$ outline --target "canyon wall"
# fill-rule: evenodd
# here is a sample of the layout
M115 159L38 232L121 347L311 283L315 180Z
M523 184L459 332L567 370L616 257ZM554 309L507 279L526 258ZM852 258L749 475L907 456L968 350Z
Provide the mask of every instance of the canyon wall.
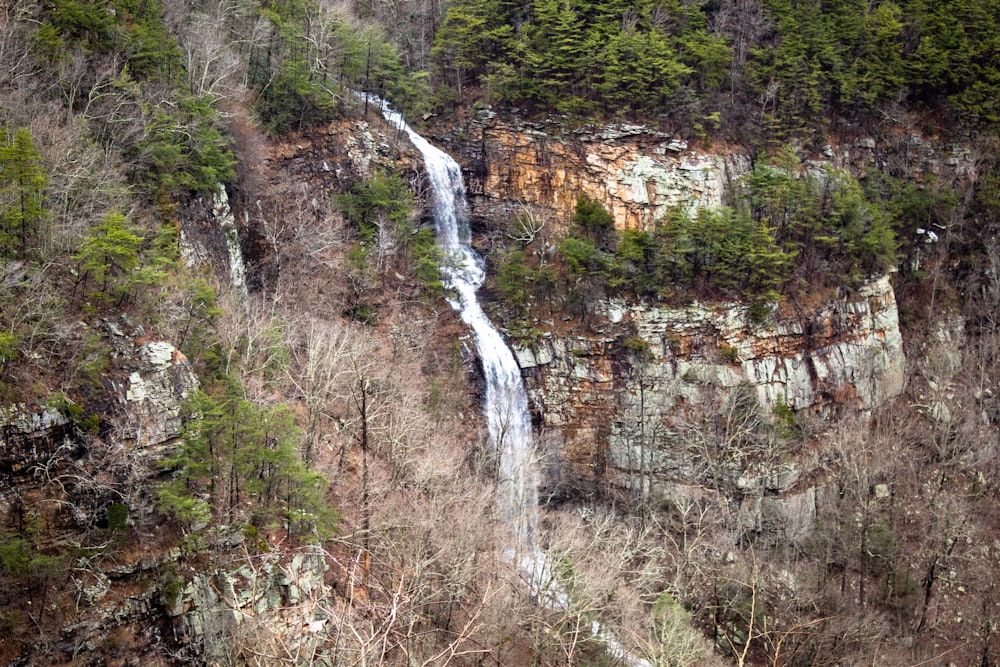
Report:
M490 109L483 109L466 124L451 133L435 137L447 149L461 156L464 162L470 204L474 216L500 219L522 213L524 208L550 219L557 228L564 227L571 217L578 196L584 194L599 201L613 214L617 228L650 228L673 205L693 211L700 207L720 207L729 182L751 169L748 155L724 148L709 152L691 149L686 141L640 126L622 125L566 131L557 120L538 122L500 120Z
M575 492L606 483L625 488L667 488L670 482L701 484L694 455L678 445L679 432L699 414L723 412L749 397L767 419L808 412L822 419L835 414L868 414L902 392L907 374L895 297L889 276L879 276L855 291L839 290L810 298L811 305L772 304L768 310L733 302L693 304L681 307L604 298L584 320L532 320L531 325L543 335L516 348L539 424L548 432L550 486ZM457 128L438 134L437 141L463 158L474 221L483 229L506 229L514 216L526 213L548 220L556 232L567 230L578 194L598 199L612 214L617 228L651 228L670 206L690 210L723 205L731 185L753 167L750 152L726 148L696 149L670 135L637 126L620 125L569 130L557 119L539 122L501 118L485 107ZM843 168L857 174L890 166L916 174L951 170L957 174L972 168L969 150L937 145L915 134L874 139L861 137L834 147L827 145L804 162L809 169Z
M516 215L529 213L550 221L556 230L566 230L578 196L583 194L599 201L612 213L617 228L651 229L670 207L680 207L690 212L722 205L731 183L751 170L755 156L749 148L723 145L697 146L675 136L645 126L622 124L603 126L571 127L560 116L532 122L481 107L463 122L431 130L433 141L458 157L463 166L473 217L500 226ZM872 169L906 174L918 180L923 174L934 173L964 178L976 170L975 152L964 144L947 144L921 134L893 132L872 136L859 136L822 146L807 156L806 166L817 169L831 167L846 170L861 178Z
M831 297L808 313L779 308L755 322L746 303L697 304L674 308L612 300L601 302L589 333L549 334L516 349L541 426L559 433L560 484L586 490L604 482L632 488L642 480L698 482L691 453L679 444L684 430L689 437L694 423L708 413L725 414L747 399L757 404L762 415L809 411L821 419L840 411L868 413L903 391L906 368L895 300L889 277L883 275L851 295Z
M50 530L85 530L100 518L105 504L120 500L125 493L139 495L144 477L159 472L154 463L163 453L163 448L179 437L183 425L181 404L199 385L186 358L169 342L146 336L142 329L124 318L103 321L101 327L89 332L81 322L79 336L98 336L112 351L93 390L100 391L102 420L88 419L82 408L57 392L37 406L19 405L7 407L0 415L0 516L10 519L17 514L36 514ZM146 497L146 511L153 511ZM86 479L89 486L79 486Z

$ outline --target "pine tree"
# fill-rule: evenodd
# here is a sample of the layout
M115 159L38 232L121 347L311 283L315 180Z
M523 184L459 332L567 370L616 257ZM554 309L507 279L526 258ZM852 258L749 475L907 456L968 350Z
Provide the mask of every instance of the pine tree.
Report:
M99 301L121 301L128 295L132 288L131 274L139 267L142 238L138 234L138 230L130 226L125 216L117 212L111 212L90 230L74 257L79 265L81 282L92 282L98 290L88 295L92 299Z
M48 178L38 151L27 128L20 128L12 136L5 127L0 145L0 257L25 257L31 243L36 240L47 214L44 203Z

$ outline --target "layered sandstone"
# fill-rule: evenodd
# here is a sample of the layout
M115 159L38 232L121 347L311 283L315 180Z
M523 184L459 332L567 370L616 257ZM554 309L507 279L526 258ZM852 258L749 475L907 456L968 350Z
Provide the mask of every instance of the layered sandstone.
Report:
M746 154L725 150L707 152L690 148L686 141L641 126L621 125L567 132L556 123L503 122L486 110L461 131L466 140L460 143L441 136L446 149L455 151L464 159L473 214L486 218L501 218L524 206L553 220L557 226L565 225L571 217L578 197L583 194L599 201L612 213L617 228L651 228L669 208L679 206L692 212L701 207L720 207L729 182L750 170L750 160Z
M696 411L727 410L734 400L751 393L765 415L777 410L811 411L822 417L842 408L867 413L901 393L905 378L905 362L894 293L888 276L873 280L853 294L831 299L810 311L797 313L773 312L763 323L752 320L747 304L733 303L671 307L614 301L601 302L601 318L591 327L601 333L578 333L560 336L545 335L530 345L518 346L517 351L541 425L561 433L561 452L572 484L589 484L612 478L633 487L636 474L665 480L692 480L694 462L683 462L669 433Z
M598 127L574 127L558 116L534 123L484 107L463 122L455 123L430 135L434 142L457 157L463 166L473 217L480 221L503 226L514 216L527 212L550 221L555 230L567 228L579 195L586 195L601 202L612 213L617 228L650 229L673 206L689 211L722 206L733 183L751 170L756 155L749 149L724 146L701 146L646 126L621 124ZM916 133L890 133L877 136L858 136L833 145L827 144L806 156L805 166L820 172L828 168L843 169L861 178L871 170L906 174L916 179L930 173L965 179L976 167L973 152L962 144L945 144Z

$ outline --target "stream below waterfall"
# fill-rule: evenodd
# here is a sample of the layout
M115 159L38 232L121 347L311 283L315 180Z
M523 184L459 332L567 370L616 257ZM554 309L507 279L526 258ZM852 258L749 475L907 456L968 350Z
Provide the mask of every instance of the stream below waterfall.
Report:
M440 268L449 296L448 301L472 331L486 380L485 414L491 443L498 453L500 494L498 500L510 535L504 551L507 558L518 570L539 602L554 609L570 609L571 601L546 563L545 553L536 544L538 516L538 471L526 390L520 369L512 352L484 312L477 298L477 291L485 279L485 263L472 248L463 180L459 164L449 155L431 144L408 125L402 115L376 96L370 94L368 101L377 105L388 123L405 134L422 155L433 194L432 201L436 238L445 260ZM633 656L595 620L591 631L606 643L609 652L631 667L652 667L647 661Z

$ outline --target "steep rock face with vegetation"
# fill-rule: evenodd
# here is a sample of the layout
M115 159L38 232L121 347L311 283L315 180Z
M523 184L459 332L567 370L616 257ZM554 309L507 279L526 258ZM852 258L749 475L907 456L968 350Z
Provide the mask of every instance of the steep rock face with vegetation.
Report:
M606 665L617 655L593 624L598 618L634 655L654 664L993 664L1000 654L997 527L1000 303L997 0L623 2L604 0L334 2L330 0L13 0L0 4L0 487L0 660L16 664L171 665L175 664ZM540 450L548 475L537 537L565 592L550 606L506 557L508 531L494 501L502 468L484 434L465 329L448 307L420 163L357 91L377 91L462 159L473 196L475 241L490 266L483 300L517 345L536 389Z
M683 206L690 211L721 206L727 183L749 171L749 160L737 151L691 151L686 141L637 125L619 125L570 131L558 121L529 123L508 120L487 109L479 112L473 120L457 128L466 141L458 144L458 152L467 160L471 201L477 216L517 214L519 204L545 213L558 225L570 220L578 195L583 194L604 204L620 228L649 229L672 206Z
M109 473L107 492L119 484L137 484L142 476L129 479L113 479L115 473L133 465L139 466L148 474L155 470L154 462L162 453L162 447L179 437L183 428L182 404L199 386L187 358L170 343L147 336L126 319L103 321L97 334L114 352L110 360L110 368L103 369L101 398L108 402L104 407L105 419L115 424L120 451L105 451L107 470L90 470L87 474ZM38 411L25 406L12 406L0 424L0 449L3 453L1 464L19 491L5 497L1 507L6 515L18 504L20 512L48 511L43 508L47 501L55 513L44 520L73 526L76 520L87 522L94 520L89 509L75 506L61 479L72 478L81 453L73 441L77 433L98 433L98 421L86 418L82 409L64 396L55 396ZM41 478L36 474L40 466L47 468Z
M638 126L620 125L569 130L560 119L534 123L504 118L485 108L454 129L438 128L444 143L464 158L474 219L482 226L485 247L521 244L538 264L526 273L504 274L514 261L499 260L498 290L502 299L539 298L556 283L559 260L570 255L561 237L576 234L597 250L581 257L579 270L571 268L566 290L579 296L560 295L565 311L540 308L510 326L541 425L557 432L560 444L553 453L566 469L553 471L560 483L591 490L606 482L632 488L671 478L670 469L690 469L692 452L663 454L672 448L671 420L684 421L686 411L722 410L748 391L765 413L804 414L841 418L854 414L868 415L904 390L906 363L894 290L889 275L846 278L842 287L781 285L779 263L760 270L774 272L772 302L758 300L763 282L742 284L750 299L736 304L717 292L682 306L675 291L613 297L616 282L641 293L646 274L673 260L668 249L662 261L650 256L652 242L676 213L694 220L736 201L765 174L809 173L818 194L766 194L762 198L831 197L837 182L883 170L908 173L914 178L964 179L976 168L971 149L960 143L943 145L910 134L858 138L772 172L734 147L694 150L674 137ZM607 213L604 232L580 214L580 195ZM636 445L636 424L642 424L643 439L660 443ZM777 211L762 224L772 231L781 218ZM927 245L926 229L912 233L916 244ZM735 226L721 224L714 233L736 235ZM610 239L611 229L636 231ZM819 244L810 237L803 242L814 252ZM728 254L722 250L715 261L716 271ZM778 303L778 291L788 292L789 300ZM835 220L837 210L818 214ZM747 247L734 254L757 252Z
M580 194L600 202L612 215L617 229L651 229L673 208L680 207L693 215L701 208L719 208L730 200L732 187L751 172L755 162L763 158L745 147L736 145L713 146L703 141L690 142L647 126L633 124L575 127L562 116L534 122L482 108L473 110L468 118L449 127L433 126L442 144L462 157L474 216L493 223L529 213L565 233ZM844 170L861 179L873 172L904 173L914 180L939 177L947 181L966 179L978 171L978 149L969 142L947 141L893 128L883 133L850 137L835 144L823 144L807 155L806 164L819 175L825 169Z
M558 483L592 490L608 483L660 495L679 480L696 485L697 452L682 446L681 430L701 415L748 401L787 420L797 411L839 419L852 414L869 414L903 391L906 368L894 294L888 277L881 277L848 296L834 296L811 311L797 313L782 307L754 322L746 305L727 303L676 308L612 301L602 302L590 322L589 331L552 332L516 348L541 425L560 433Z

